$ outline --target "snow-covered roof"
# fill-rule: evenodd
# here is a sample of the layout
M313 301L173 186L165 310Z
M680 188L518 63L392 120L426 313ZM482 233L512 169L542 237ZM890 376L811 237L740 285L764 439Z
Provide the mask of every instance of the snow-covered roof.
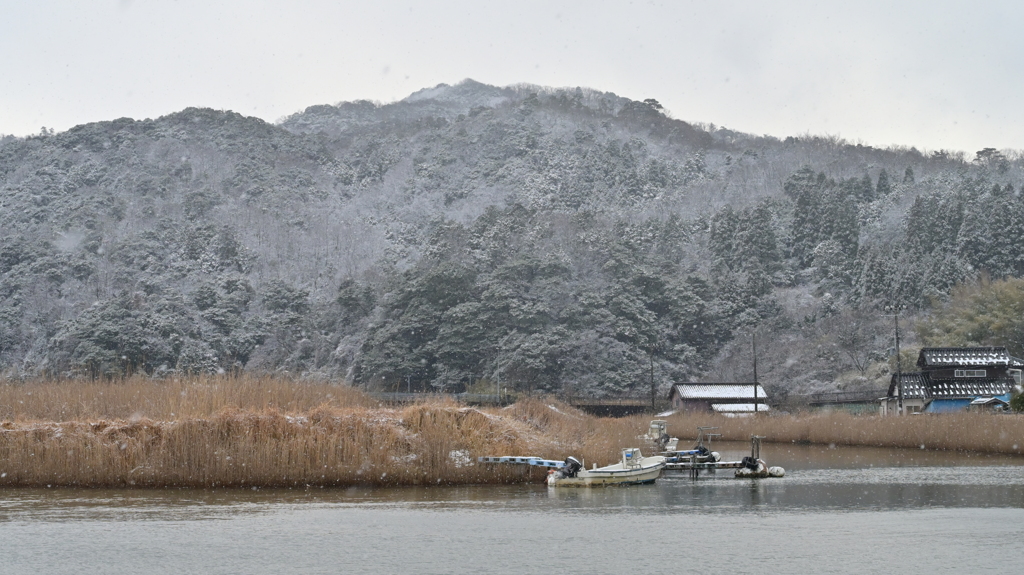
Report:
M901 373L904 398L942 399L988 397L1005 395L1010 393L1015 383L1013 379L1008 377L994 378L979 378L948 380L932 380L926 372ZM898 397L895 373L892 377L887 397L892 398Z
M715 412L722 413L755 413L754 403L737 403L735 404L712 404L712 408ZM757 403L757 412L766 412L770 410L770 408L767 404Z
M912 398L921 398L926 397L926 390L928 382L926 375L920 372L912 372L910 373L902 373L901 377L903 388L903 395L905 399ZM895 374L892 374L891 381L888 393L888 397L897 397L898 393Z
M996 397L979 397L971 401L971 405L985 405L996 404L1009 405L1006 401Z
M674 385L672 394L676 394L683 399L720 400L754 400L754 383L683 383ZM759 400L766 399L767 395L763 387L758 383L757 388L757 396Z
M931 382L927 389L931 398L957 398L1004 395L1010 393L1014 383L1011 379L1002 378L1000 379L980 379L972 381L938 382Z
M1005 347L948 347L946 348L923 348L920 352L917 364L920 368L962 366L1011 366L1011 357Z

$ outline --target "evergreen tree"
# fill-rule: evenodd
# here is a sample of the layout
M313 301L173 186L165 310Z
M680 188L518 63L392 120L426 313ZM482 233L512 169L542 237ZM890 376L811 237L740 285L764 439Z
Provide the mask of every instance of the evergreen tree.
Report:
M880 194L876 194L875 186L872 183L870 176L866 172L860 180L858 199L865 203L873 201L877 197L881 197Z
M762 202L752 209L748 208L743 210L740 220L740 229L738 233L743 247L741 251L743 264L738 269L749 270L759 270L769 273L775 272L781 266L781 257L778 238L775 231L775 217L772 210L766 202Z
M906 221L906 237L908 247L918 253L924 255L940 250L944 253L951 254L956 251L957 236L963 223L964 207L962 200L958 196L949 194L931 194L916 197L907 214Z
M996 185L988 196L984 196L975 201L966 215L964 223L959 235L959 254L979 269L987 271L992 277L999 278L1024 275L1024 236L1019 235L1024 229L1024 202L1010 191Z
M822 240L822 207L824 175L818 175L810 167L806 167L791 176L784 185L785 194L793 201L793 237L792 252L804 267L810 264L811 257L814 247Z
M728 205L720 210L712 217L709 232L708 241L709 247L720 263L728 267L733 267L739 254L737 243L740 224L739 217L732 207Z
M886 197L890 194L892 190L887 171L883 168L879 174L876 186L875 196L879 198Z

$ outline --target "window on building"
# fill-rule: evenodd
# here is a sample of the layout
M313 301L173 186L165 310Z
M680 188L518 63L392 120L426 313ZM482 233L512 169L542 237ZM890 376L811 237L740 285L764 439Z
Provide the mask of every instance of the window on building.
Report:
M1008 371L1013 378L1016 384L1020 385L1022 381L1022 370L1018 369L1010 369Z
M958 378L963 377L969 378L970 377L977 377L982 378L986 377L986 370L955 370L954 376Z

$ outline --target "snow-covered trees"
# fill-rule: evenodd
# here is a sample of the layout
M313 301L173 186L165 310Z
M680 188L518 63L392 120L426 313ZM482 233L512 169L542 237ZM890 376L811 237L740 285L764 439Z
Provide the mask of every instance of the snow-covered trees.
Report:
M566 248L561 256L541 255L546 238L531 237L546 217L534 213L534 228L508 225L524 216L523 209L514 207L502 212L493 212L473 226L473 239L464 244L467 234L448 221L437 224L446 240L416 268L393 276L386 285L357 363L359 381L392 389L460 389L484 378L524 392L567 392L591 395L613 395L649 389L652 368L662 387L672 379L698 373L718 343L729 339L732 326L759 318L757 307L770 290L770 284L736 278L711 285L672 263L672 251L650 249L679 234L673 227L645 225L648 241L638 245L628 234L624 237L595 229L593 220L584 219L568 224L567 237L590 238ZM343 288L346 305L355 307L368 300L350 283ZM446 250L468 248L481 257L458 260ZM496 251L494 241L506 246L505 252Z
M584 89L497 88L471 82L434 89L386 106L367 102L312 107L277 126L229 112L190 109L155 120L122 119L76 127L66 132L0 141L0 374L56 373L102 376L250 369L335 378L398 389L458 389L481 379L524 390L606 395L647 390L652 373L657 385L703 373L728 342L753 329L796 330L855 307L895 301L919 310L983 269L996 278L1024 274L1020 158L985 149L970 164L959 154L875 149L830 138L790 138L784 141L671 119L654 100L638 102Z
M833 242L842 256L852 260L857 254L859 242L859 217L856 203L858 199L847 186L838 185L822 173L815 173L813 169L805 167L789 178L784 185L785 194L793 201L793 241L792 252L802 265L807 266L813 262L815 252L823 242Z

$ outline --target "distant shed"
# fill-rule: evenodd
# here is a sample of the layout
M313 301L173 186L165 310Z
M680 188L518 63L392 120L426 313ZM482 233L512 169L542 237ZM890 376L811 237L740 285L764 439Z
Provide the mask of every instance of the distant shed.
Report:
M690 382L674 384L670 390L669 399L673 409L681 411L696 411L713 412L728 415L747 415L755 412L755 383L730 383ZM770 408L767 402L767 395L763 387L758 383L756 394L756 412L768 412Z

